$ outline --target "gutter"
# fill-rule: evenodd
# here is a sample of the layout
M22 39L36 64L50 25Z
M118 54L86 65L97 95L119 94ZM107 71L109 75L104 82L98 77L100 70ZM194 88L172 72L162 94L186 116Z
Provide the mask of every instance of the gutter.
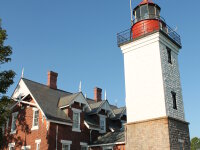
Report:
M63 122L61 121L57 121L49 119L46 120L53 123L55 123L65 125L73 126L72 125L72 123Z
M92 147L105 146L116 145L125 144L125 142L118 142L114 143L112 143L102 144L90 145L87 147Z

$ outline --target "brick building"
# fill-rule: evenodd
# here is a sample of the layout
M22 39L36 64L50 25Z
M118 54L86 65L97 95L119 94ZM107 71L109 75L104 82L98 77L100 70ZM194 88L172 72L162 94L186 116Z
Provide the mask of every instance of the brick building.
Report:
M111 149L115 150L124 148L124 134L123 125L126 121L126 108L124 107L119 108L113 105L109 104L108 100L102 100L102 89L98 88L94 88L94 99L90 99L83 96L82 92L72 93L57 89L57 73L50 71L48 74L48 84L44 85L24 78L21 78L12 96L13 100L14 100L11 106L12 112L12 116L8 119L7 123L4 127L5 138L4 145L4 149L12 150L14 149L19 150L23 149L50 150L85 150L89 148L92 150L104 150ZM113 135L119 138L113 139Z

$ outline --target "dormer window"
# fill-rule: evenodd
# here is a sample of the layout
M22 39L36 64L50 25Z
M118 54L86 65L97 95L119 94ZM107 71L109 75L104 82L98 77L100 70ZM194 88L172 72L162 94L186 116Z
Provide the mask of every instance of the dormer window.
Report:
M73 114L73 124L72 131L79 132L81 132L80 127L80 113L83 111L78 109L72 108Z
M100 119L100 129L101 129L100 133L105 133L106 131L106 116L102 115L99 115Z

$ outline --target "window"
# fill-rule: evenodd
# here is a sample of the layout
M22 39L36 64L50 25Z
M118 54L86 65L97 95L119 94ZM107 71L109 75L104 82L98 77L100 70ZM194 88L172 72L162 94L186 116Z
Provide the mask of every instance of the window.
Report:
M8 147L9 145L9 150L15 150L14 146L15 148L15 143L9 143Z
M100 115L99 114L100 120L100 125L101 133L105 133L106 131L106 116Z
M80 129L80 114L81 110L73 108L72 107L73 115L73 126L72 130L78 132L82 131Z
M35 140L36 146L36 150L40 150L40 147L41 139L37 140Z
M16 112L12 114L12 122L11 129L11 133L16 133L16 124L18 112Z
M87 149L88 145L87 143L80 142L81 148L81 150L88 150L88 147Z
M150 5L148 6L149 8L149 16L150 18L154 18L155 16L155 7Z
M167 51L168 59L168 63L172 64L171 51L172 50L168 47L167 46Z
M136 18L138 22L140 19L140 8L137 8L136 11Z
M62 150L69 150L69 145L65 144L62 144Z
M25 150L30 150L31 148L30 144L29 146L22 146L22 148L20 149Z
M9 118L6 123L6 127L8 130L9 124Z
M103 147L103 150L113 150L113 147L111 146L107 146L109 147Z
M87 146L81 146L81 150L87 150Z
M141 19L145 19L148 18L148 12L147 5L142 5L141 8L141 17L144 17Z
M79 128L79 113L75 112L73 112L73 128Z
M179 139L178 142L179 140L179 150L184 150L184 140Z
M61 139L62 146L62 150L70 150L70 146L72 143L72 141L62 140Z
M176 109L177 111L177 106L176 97L176 93L172 91L171 93L172 95L173 105L173 109Z
M35 130L39 128L39 110L37 108L33 108L33 120L32 129L30 130Z

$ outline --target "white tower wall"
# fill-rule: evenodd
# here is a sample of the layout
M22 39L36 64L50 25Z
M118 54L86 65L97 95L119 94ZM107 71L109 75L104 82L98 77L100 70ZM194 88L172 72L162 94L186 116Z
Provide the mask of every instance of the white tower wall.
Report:
M169 39L165 38L160 32L158 32L142 38L124 45L120 46L122 51L124 55L125 79L126 96L127 116L127 123L168 116L171 116L178 119L184 120L184 115L182 97L181 93L180 78L178 68L177 53L178 55L178 47L171 43ZM168 44L172 50L173 65L173 69L168 66L166 46L164 45ZM173 110L173 103L171 93L173 89L177 94L177 110Z

